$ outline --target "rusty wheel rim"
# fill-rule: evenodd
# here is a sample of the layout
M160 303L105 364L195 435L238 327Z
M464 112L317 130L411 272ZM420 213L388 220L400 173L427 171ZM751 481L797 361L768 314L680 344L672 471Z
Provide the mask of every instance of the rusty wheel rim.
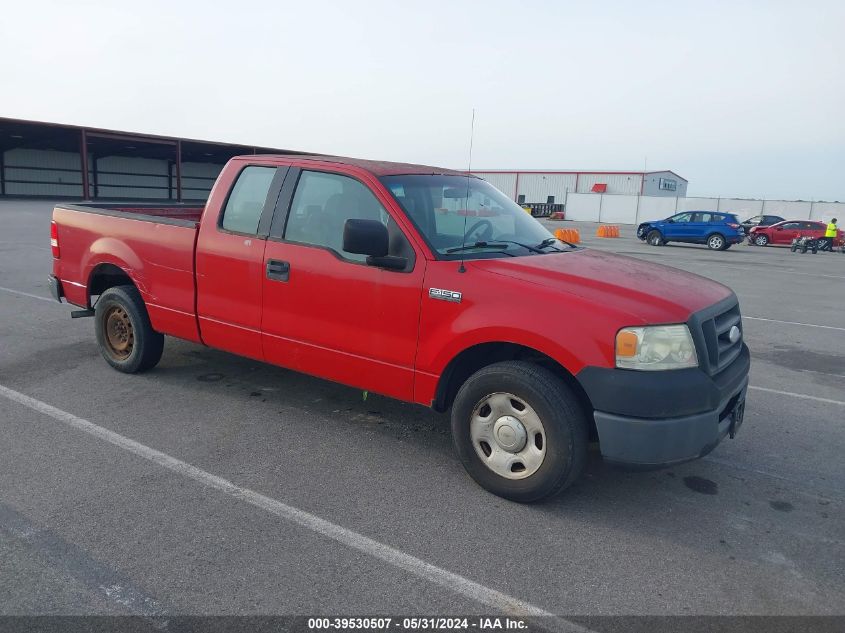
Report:
M109 353L117 360L125 360L130 356L134 348L134 332L130 318L127 312L121 306L114 306L109 309L105 317L104 324L106 337L105 338Z

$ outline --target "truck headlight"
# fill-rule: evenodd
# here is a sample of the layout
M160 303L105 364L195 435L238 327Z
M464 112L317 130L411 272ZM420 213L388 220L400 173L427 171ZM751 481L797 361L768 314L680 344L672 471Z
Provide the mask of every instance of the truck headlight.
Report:
M686 324L640 327L629 327L621 329L616 335L616 366L620 368L651 371L679 369L699 366L693 340Z

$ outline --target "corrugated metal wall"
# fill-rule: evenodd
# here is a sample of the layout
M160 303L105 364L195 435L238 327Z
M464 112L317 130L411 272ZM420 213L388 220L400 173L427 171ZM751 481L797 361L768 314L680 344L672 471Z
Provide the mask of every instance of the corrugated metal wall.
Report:
M564 203L568 192L575 192L576 174L555 174L521 173L519 177L517 196L525 195L525 203L534 204L547 202L549 196L554 196L554 203L560 204Z
M611 174L589 173L582 173L578 179L578 193L590 193L594 184L606 184L607 188L606 193L615 194L630 194L639 195L642 184L642 176L637 174Z
M168 161L133 157L109 156L97 159L97 167L96 188L93 170L93 159L89 158L89 179L94 197L132 199L140 198L165 199L170 198Z
M650 173L645 176L642 192L643 195L652 196L685 197L687 190L687 182L672 172L665 171L663 172L656 172ZM676 188L673 190L660 189L661 179L665 179L675 181Z
M478 172L473 172L473 174L485 180L502 192L510 198L515 200L516 182L517 178L515 173Z
M82 195L80 161L78 153L47 150L14 149L4 152L5 178L5 190L7 195L67 196L78 197Z
M209 193L218 175L224 166L223 164L201 163L195 163L187 162L182 164L181 168L182 180L182 195L183 199L188 199L203 200L207 199ZM172 185L174 192L176 188L175 170L172 179Z

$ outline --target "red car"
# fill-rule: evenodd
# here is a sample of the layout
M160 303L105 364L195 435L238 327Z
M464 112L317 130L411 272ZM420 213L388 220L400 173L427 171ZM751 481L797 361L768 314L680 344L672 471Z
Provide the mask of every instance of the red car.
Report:
M585 466L589 436L598 440L605 459L640 467L665 465L704 456L726 436L733 437L743 419L750 361L736 295L726 286L684 271L562 243L510 199L480 178L433 167L330 157L252 155L231 159L220 175L205 207L106 204L58 205L52 214L53 296L80 307L73 316L91 316L102 355L118 371L132 373L152 369L162 357L165 334L451 413L454 445L467 470L482 486L504 497L525 502L549 496L571 484ZM131 393L102 393L116 416Z
M761 246L766 246L770 244L779 245L790 245L795 238L807 237L817 239L825 236L826 224L822 222L803 220L787 220L768 226L751 227L748 238L750 244ZM837 247L843 243L843 232L839 230L832 246Z

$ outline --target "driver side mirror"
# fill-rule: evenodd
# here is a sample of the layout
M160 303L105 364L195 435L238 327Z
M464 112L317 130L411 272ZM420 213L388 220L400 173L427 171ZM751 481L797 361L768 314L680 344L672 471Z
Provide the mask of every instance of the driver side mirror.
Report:
M343 243L343 250L350 253L367 255L366 261L367 265L394 270L402 270L406 267L408 262L407 258L388 255L389 249L389 235L387 227L379 221L362 219L349 219L344 222Z

